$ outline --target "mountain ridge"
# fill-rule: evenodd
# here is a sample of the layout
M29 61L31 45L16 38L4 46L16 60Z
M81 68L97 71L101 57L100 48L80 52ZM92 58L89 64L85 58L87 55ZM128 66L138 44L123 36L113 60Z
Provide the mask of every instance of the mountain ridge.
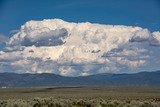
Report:
M0 73L0 87L28 87L47 86L160 86L160 70L156 70L158 71L150 72L144 71L142 72L129 74L125 73L121 74L114 74L110 73L96 74L87 76L69 77L59 75L50 73L33 74L27 73L19 74L15 73L3 72L5 73Z

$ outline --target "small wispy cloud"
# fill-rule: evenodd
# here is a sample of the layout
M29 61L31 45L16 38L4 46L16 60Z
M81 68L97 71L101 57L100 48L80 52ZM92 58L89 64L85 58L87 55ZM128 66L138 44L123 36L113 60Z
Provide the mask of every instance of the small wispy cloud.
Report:
M9 37L5 36L2 34L0 34L0 43L7 43L5 42L9 41Z
M13 30L12 31L11 29L10 34L14 34L20 31L16 29Z

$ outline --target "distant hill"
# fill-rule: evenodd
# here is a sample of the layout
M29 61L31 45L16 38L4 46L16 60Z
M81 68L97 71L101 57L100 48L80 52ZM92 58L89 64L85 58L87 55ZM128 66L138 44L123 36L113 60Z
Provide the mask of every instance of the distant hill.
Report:
M73 77L66 77L58 75L48 73L38 74L31 74L27 73L25 74L7 73L0 73L0 87L25 87L44 86L160 86L160 71L157 71L153 72L143 72L132 74L108 74L110 73L99 74L87 76Z

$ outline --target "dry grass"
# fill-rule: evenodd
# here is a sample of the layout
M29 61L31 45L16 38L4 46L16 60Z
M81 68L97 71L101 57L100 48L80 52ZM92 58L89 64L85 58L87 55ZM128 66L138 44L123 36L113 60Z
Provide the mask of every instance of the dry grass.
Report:
M35 88L14 88L0 89L0 107L160 107L160 87L39 87Z

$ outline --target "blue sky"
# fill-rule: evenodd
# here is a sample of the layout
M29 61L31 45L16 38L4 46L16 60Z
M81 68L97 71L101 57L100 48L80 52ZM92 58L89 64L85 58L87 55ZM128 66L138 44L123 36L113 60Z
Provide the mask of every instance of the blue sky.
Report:
M1 65L0 68L0 72L8 71L19 72L29 72L52 72L57 73L56 71L60 71L59 74L68 73L70 75L82 75L84 72L81 71L92 71L87 74L93 74L99 72L98 69L104 71L108 70L109 71L116 71L117 68L119 71L123 71L136 72L146 70L152 71L153 70L159 69L160 61L160 32L154 32L156 31L160 31L160 0L0 0L0 61ZM117 25L137 26L149 29L149 31L145 29L135 30L137 28L133 28L133 31L127 27L121 26L118 33L116 35L117 28L115 27L108 33L107 29L103 31L103 26L99 27L99 29L87 28L79 32L75 26L70 23L70 26L75 27L75 32L69 31L63 21L64 28L52 29L46 33L40 29L46 27L50 28L50 22L45 24L40 25L37 33L26 34L24 38L23 34L16 37L10 41L10 44L5 47L5 42L7 42L12 35L24 24L28 21L33 20L53 19L58 18L68 22L87 22L104 24ZM119 50L120 57L124 57L125 52L131 52L131 55L125 57L121 59L118 66L117 64L117 60L111 57L107 58L99 57L100 53L95 54L91 57L92 53L87 50L88 48L83 49L83 43L89 44L89 49L94 51L92 48L96 42L97 50L101 49L104 55L109 52L108 47L109 47L114 50L117 47ZM65 54L72 49L67 43L77 47L77 49L82 50L84 49L87 53L87 55L82 52L76 56L73 55L79 53L79 51L70 51L73 53ZM36 51L32 56L26 56L31 54L26 50L32 48ZM73 66L69 66L68 64L72 64L72 59L77 59L78 63ZM61 40L64 36L70 37L66 43ZM54 38L56 32L60 32L58 40ZM68 47L62 53L56 50L64 49L61 47ZM83 37L88 39L79 40L79 33ZM60 62L62 58L64 61L68 61L66 65ZM85 63L86 59L90 63L82 65L79 61ZM52 24L56 26L55 22L60 22L57 20L52 20ZM60 46L55 48L57 41ZM91 62L97 62L97 67ZM107 64L106 59L112 62ZM99 64L99 61L104 61L103 64ZM56 55L62 56L57 59ZM45 50L50 50L51 49L48 54ZM67 34L61 37L61 34ZM34 26L33 27L33 32L35 31ZM103 47L103 43L106 47L108 48ZM37 47L32 46L37 44ZM50 57L52 61L48 60ZM93 24L92 26L98 26ZM51 32L54 35L50 35ZM104 37L110 38L108 39L102 37ZM133 39L133 42L129 41ZM81 70L80 67L83 69L85 70ZM88 55L90 57L85 57ZM102 60L97 58L102 58ZM109 40L109 42L105 41Z
M0 0L0 34L2 34L10 37L12 35L10 31L19 29L21 25L30 20L39 20L53 18L60 18L66 21L77 22L86 22L86 21L90 22L108 24L119 25L124 25L139 26L145 28L147 28L152 31L156 31L160 29L160 0Z

